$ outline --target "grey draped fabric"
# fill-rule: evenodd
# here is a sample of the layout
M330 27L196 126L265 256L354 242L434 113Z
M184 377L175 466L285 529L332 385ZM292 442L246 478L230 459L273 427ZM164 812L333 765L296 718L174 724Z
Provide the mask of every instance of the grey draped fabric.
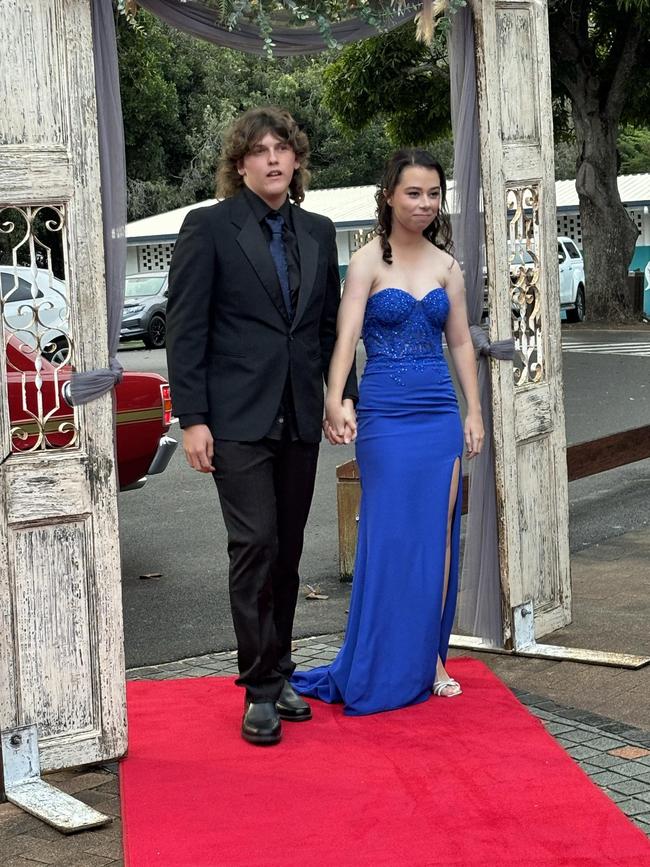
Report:
M258 55L264 55L264 46L259 28L251 24L239 23L236 29L231 31L219 23L214 9L194 0L138 0L139 4L169 24L184 32L215 44ZM329 47L319 30L314 26L290 27L277 25L273 28L272 37L274 45L273 52L274 56L293 56L321 52ZM334 38L340 45L378 34L377 28L358 18L331 24L331 31ZM417 8L398 13L384 29L391 29L415 17Z
M105 266L109 368L74 373L70 383L70 395L73 405L83 404L99 397L115 386L122 379L122 367L116 357L120 334L125 284L126 256L126 175L123 126L120 96L115 27L111 0L92 0L93 47L96 87Z
M501 606L491 401L490 357L507 361L513 358L514 343L511 339L491 344L486 333L480 326L483 308L484 283L483 272L484 226L480 196L480 155L473 22L470 8L464 7L454 14L449 41L452 121L454 140L454 186L455 194L454 243L465 277L469 323L473 342L478 354L478 383L486 435L482 453L471 461L467 528L458 606L458 624L461 629L499 647L503 645Z

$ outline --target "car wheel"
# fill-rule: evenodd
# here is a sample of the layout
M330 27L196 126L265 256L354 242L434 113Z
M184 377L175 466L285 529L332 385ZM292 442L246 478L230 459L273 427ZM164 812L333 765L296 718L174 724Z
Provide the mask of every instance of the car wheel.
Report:
M146 334L143 339L145 346L150 349L159 349L165 347L166 335L166 322L163 316L155 314L151 319Z
M586 314L585 295L583 286L581 284L577 290L574 309L567 310L567 322L580 322L584 321Z
M65 365L70 363L71 348L67 337L62 336L53 341L44 348L43 355L50 363L58 367Z

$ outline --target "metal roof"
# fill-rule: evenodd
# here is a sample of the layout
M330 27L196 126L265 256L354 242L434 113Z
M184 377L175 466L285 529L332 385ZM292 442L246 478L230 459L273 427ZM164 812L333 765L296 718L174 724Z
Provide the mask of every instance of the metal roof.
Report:
M375 221L375 184L308 191L303 204L304 209L325 215L331 219L339 230L372 226ZM190 210L215 204L217 200L212 199L129 223L126 228L127 240L133 243L148 243L175 240L186 215ZM622 201L627 207L640 207L650 204L650 174L624 175L618 178L618 186ZM558 211L578 210L578 198L574 180L556 181L556 199ZM454 198L453 181L449 183L448 196L449 209L453 212Z

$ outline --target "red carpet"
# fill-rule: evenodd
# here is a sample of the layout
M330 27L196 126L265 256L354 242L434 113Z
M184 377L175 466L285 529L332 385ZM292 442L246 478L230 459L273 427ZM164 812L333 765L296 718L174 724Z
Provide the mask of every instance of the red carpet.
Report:
M422 867L427 864L448 867L642 867L650 864L650 842L591 781L482 663L461 658L449 666L467 692L452 700L434 698L418 706L368 717L344 717L340 707L313 702L314 720L305 724L285 723L283 743L270 749L247 745L238 735L243 698L229 677L128 683L129 755L120 767L126 867L359 867Z

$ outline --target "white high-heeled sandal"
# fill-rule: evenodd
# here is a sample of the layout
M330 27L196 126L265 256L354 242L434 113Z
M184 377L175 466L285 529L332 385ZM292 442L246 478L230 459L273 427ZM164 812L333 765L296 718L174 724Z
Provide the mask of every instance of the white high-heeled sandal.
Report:
M452 698L462 694L462 689L457 681L452 678L441 680L433 682L433 695L440 697ZM442 691L449 687L455 690L449 694Z

